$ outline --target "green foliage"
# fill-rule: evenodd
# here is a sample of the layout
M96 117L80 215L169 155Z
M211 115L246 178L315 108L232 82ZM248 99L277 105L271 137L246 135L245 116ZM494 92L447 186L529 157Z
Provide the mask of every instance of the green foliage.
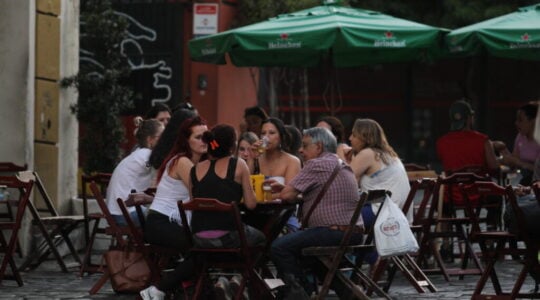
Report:
M537 3L540 0L436 0L393 0L389 1L375 0L344 0L343 5L378 11L398 17L408 19L427 24L452 29L464 26L515 11L517 8ZM283 13L292 12L322 4L322 0L242 0L239 4L239 10L238 19L235 27L259 22Z
M80 15L81 29L80 38L81 58L79 74L62 80L62 87L76 87L79 95L78 103L70 108L84 127L79 147L85 162L83 168L86 173L99 172L112 172L122 155L120 145L124 138L123 126L119 117L120 112L133 106L133 92L130 87L124 84L131 71L126 57L120 53L120 43L127 35L128 22L114 13L109 0L82 0L81 5Z
M297 11L322 4L322 0L243 0L239 2L238 11L239 11L237 20L232 26L237 27L260 22L284 13Z
M378 11L399 17L416 21L431 25L453 29L465 26L515 11L517 8L537 3L539 0L515 0L511 1L505 0L444 0L436 1L414 0L394 0L390 1L370 0L349 0L351 6L374 10Z

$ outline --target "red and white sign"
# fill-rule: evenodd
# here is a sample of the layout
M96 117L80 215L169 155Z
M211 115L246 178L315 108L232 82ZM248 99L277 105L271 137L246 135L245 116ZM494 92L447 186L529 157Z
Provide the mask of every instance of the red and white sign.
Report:
M218 18L219 4L201 3L194 3L193 32L194 35L205 35L214 34L218 32Z

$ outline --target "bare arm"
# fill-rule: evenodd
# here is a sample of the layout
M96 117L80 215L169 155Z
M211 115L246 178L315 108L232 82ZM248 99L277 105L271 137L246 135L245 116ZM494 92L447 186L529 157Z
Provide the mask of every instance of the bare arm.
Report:
M279 195L279 198L285 201L294 201L296 200L299 193L296 189L289 185L285 185L281 191Z
M491 141L490 140L486 140L484 144L484 148L486 164L489 170L493 170L498 169L500 165L496 157L493 145Z
M289 182L299 173L301 169L301 165L300 160L296 157L292 155L290 155L288 160L288 164L285 175L285 183Z
M336 154L337 154L339 158L348 163L350 163L350 162L352 158L352 148L348 145L343 143L339 143L337 149Z
M242 185L244 202L245 206L249 209L254 209L257 204L255 196L251 183L250 177L250 173L249 169L247 165L243 160L239 159L237 162L237 168L240 172L241 183Z
M189 186L190 180L190 173L191 169L194 165L192 161L189 158L185 157L180 157L175 164L171 169L170 173L169 174L174 178L180 180L187 186Z
M350 163L350 166L354 173L357 180L359 180L364 174L368 173L374 164L376 163L375 158L375 154L373 150L366 148L357 153L352 159Z

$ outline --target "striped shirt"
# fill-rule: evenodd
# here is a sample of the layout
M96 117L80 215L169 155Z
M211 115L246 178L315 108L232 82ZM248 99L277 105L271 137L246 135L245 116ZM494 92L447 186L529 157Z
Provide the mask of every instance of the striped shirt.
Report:
M354 174L348 165L343 165L335 178L313 212L309 220L309 227L313 227L337 225L347 225L350 221L358 200L358 186ZM304 167L300 172L289 184L298 191L303 194L303 212L307 213L325 184L331 175L337 163L342 163L336 155L332 153L323 153L318 157L307 161ZM357 224L364 225L360 219Z

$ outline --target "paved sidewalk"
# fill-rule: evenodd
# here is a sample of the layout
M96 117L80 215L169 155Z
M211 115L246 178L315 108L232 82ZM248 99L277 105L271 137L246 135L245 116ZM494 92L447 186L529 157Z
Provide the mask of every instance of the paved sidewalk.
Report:
M24 286L19 288L13 280L4 280L0 286L0 299L119 299L136 299L136 295L123 295L115 294L108 283L95 295L89 296L88 291L100 275L96 274L79 278L76 267L69 273L61 273L54 260L49 260L35 270L22 274ZM441 275L433 275L429 277L438 289L437 293L418 294L398 272L395 281L390 290L390 295L395 299L469 299L473 291L479 276L466 276L464 280L460 280L455 276L450 283L446 283ZM501 283L504 290L509 290L521 268L521 264L513 261L506 261L498 265ZM521 291L528 291L534 288L534 281L528 277ZM334 296L329 296L328 299L338 299ZM488 288L491 289L491 283L488 281Z

